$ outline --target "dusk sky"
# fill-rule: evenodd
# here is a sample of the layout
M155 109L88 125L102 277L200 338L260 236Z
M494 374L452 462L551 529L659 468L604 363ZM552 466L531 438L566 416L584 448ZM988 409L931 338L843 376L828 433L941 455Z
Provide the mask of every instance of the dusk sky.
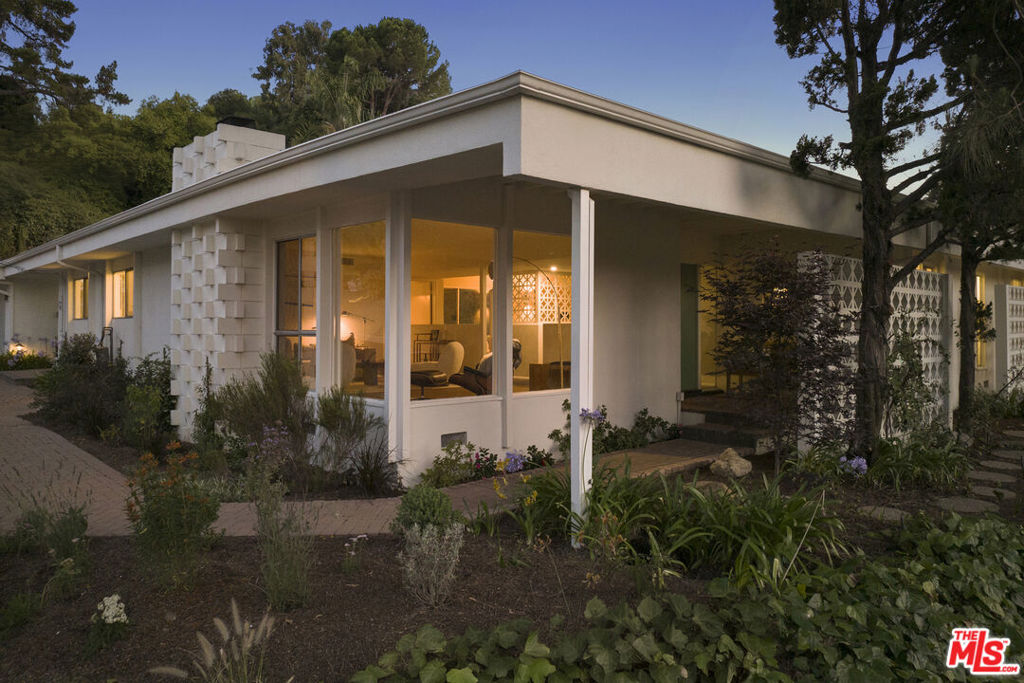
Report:
M204 102L210 94L228 87L253 95L260 91L252 73L262 59L262 47L274 27L286 21L329 20L335 28L376 22L383 16L409 17L424 25L450 65L454 90L461 90L521 70L787 155L802 132L848 134L844 118L823 109L809 110L799 81L813 60L790 60L774 42L773 5L766 0L655 2L482 2L328 2L320 0L224 2L111 0L82 0L74 17L78 28L67 53L78 72L93 76L100 65L118 60L119 88L135 101L153 94L165 98L178 91Z

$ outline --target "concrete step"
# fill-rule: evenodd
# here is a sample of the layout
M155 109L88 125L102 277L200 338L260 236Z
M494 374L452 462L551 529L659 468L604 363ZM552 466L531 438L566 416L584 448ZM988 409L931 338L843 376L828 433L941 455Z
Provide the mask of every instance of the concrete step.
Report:
M983 470L972 470L967 473L968 480L980 482L987 484L1002 485L1011 485L1017 482L1017 478L1007 474Z
M1019 465L1024 461L1024 451L1008 450L997 449L992 451L991 456L993 458L1015 463Z
M756 455L771 452L770 441L763 430L737 427L732 425L710 422L701 424L682 426L680 430L680 436L685 439L720 444L726 446L743 447L753 449Z
M684 407L681 414L682 418L682 423L687 425L705 423L713 423L743 428L750 425L750 417L744 413L707 409L689 409Z
M985 460L978 463L980 467L990 470L1012 473L1021 473L1021 466L1020 462L1013 463L1015 462L998 459L993 459L991 460Z
M998 512L998 506L994 503L973 498L959 496L938 499L936 503L939 507L946 510L963 514L978 514L988 512Z
M972 496L988 499L997 502L1004 500L1009 501L1015 499L1016 495L1013 491L985 486L979 485L971 486L970 491Z

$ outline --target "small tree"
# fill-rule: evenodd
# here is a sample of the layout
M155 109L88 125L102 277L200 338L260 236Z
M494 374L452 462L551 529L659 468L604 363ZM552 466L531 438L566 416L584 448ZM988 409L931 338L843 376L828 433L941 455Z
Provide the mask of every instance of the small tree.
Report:
M833 441L844 437L844 421L836 419L851 399L852 375L850 368L851 349L846 339L843 319L830 297L831 268L820 252L798 260L772 244L769 248L743 253L734 264L715 266L706 273L706 286L700 298L710 305L712 320L724 328L713 356L728 372L750 377L743 384L738 396L748 405L751 418L768 429L775 449L777 472L784 453L793 450L801 438L814 442Z

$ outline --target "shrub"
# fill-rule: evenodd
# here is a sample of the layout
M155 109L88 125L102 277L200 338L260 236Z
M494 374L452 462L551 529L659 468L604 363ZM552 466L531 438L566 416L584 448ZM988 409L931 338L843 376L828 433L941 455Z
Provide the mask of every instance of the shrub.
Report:
M9 351L0 354L0 371L13 370L44 369L52 366L52 360L47 356L28 351Z
M349 479L364 492L371 495L389 494L402 491L402 485L397 464L391 460L391 452L388 446L387 433L379 429L376 434L357 445L350 460Z
M309 462L307 440L314 429L314 409L298 367L292 359L283 355L269 353L262 355L260 367L255 374L248 373L241 378L233 380L217 391L213 400L217 404L216 413L227 431L249 446L260 443L265 426L282 425L290 435L291 443L289 457L299 462Z
M41 606L41 597L33 593L22 592L13 594L0 609L0 640L6 639L31 621L39 611Z
M198 405L193 417L193 437L201 462L205 463L207 469L218 469L220 465L227 466L227 461L217 462L216 458L210 457L216 454L220 454L225 445L225 438L218 428L218 423L221 419L221 405L216 401L212 388L212 367L208 359L205 362L203 379L197 397Z
M393 533L402 534L414 526L424 527L431 525L445 528L454 523L462 523L462 516L453 509L450 498L441 491L427 484L420 483L404 494L399 505L395 518L392 523L391 528Z
M65 339L51 369L39 377L35 384L35 398L33 404L44 418L55 423L66 424L96 436L103 430L119 422L121 409L126 389L131 380L127 362L120 356L110 360L107 350L99 346L92 334L80 334Z
M956 437L940 422L924 428L914 430L900 438L881 439L876 448L875 457L867 472L867 480L874 485L899 489L905 486L935 488L941 490L952 490L963 483L969 462L965 449Z
M193 666L197 669L202 680L211 683L259 682L264 680L263 666L266 647L272 634L275 621L269 614L265 614L258 625L254 627L248 620L242 621L236 602L231 599L231 627L218 618L214 618L214 625L222 640L216 648L201 632L195 633L201 649L191 657ZM155 667L149 672L160 675L167 675L182 679L189 679L189 673L175 667Z
M91 656L104 649L114 642L124 637L130 623L125 610L125 606L117 593L104 598L97 606L97 610L93 613L86 641L85 650L87 656Z
M434 457L433 464L422 474L421 482L437 488L442 488L473 480L475 476L473 465L469 457L475 450L474 444L452 441L442 447L442 454Z
M361 447L371 433L378 430L384 426L384 421L379 417L368 412L365 401L362 397L349 394L342 387L332 387L328 392L317 396L317 424L323 429L324 441L320 451L321 463L328 469L338 472L347 472L353 468L355 458L360 455Z
M283 610L304 605L308 601L310 590L308 576L313 560L313 545L315 540L311 533L311 524L303 515L301 508L283 506L284 485L275 479L278 471L290 458L290 436L284 427L269 427L264 429L264 436L250 456L247 466L247 487L257 515L257 537L262 556L261 571L268 600L272 607Z
M607 419L607 407L602 405L596 409L597 417L591 421L592 426L590 436L593 442L593 455L647 446L651 443L679 437L678 427L659 417L650 415L646 407L636 414L631 428L616 426ZM562 404L562 409L566 416L565 428L552 430L548 435L563 459L568 459L570 450L571 422L570 418L571 404L567 398ZM547 452L538 450L536 454L541 455Z
M416 600L427 606L436 607L447 601L450 596L453 585L465 528L461 522L452 522L441 526L430 524L423 526L414 524L404 530L404 548L400 557L405 587Z
M144 455L134 476L129 479L129 497L126 503L126 510L134 531L137 544L145 557L170 573L170 578L177 579L179 574L189 575L194 568L199 551L207 547L215 536L211 526L217 519L220 503L204 493L197 481L195 469L196 453L184 454L173 452L167 456L166 466L162 471L152 453ZM178 444L171 444L172 452Z
M745 251L729 264L718 263L704 271L705 284L699 296L708 306L710 319L722 328L712 355L719 366L734 375L747 377L736 393L742 399L751 418L765 427L776 449L776 473L781 466L781 455L793 450L800 439L832 441L844 438L844 421L838 419L852 396L853 380L850 363L851 349L846 337L845 320L831 297L832 268L820 251L799 257L784 252L776 239L767 245Z
M161 359L153 358L152 354L141 360L131 374L130 383L126 388L119 425L121 438L129 445L156 453L160 452L165 444L171 439L174 430L169 418L175 404L175 398L170 394L171 369L168 351L165 347Z

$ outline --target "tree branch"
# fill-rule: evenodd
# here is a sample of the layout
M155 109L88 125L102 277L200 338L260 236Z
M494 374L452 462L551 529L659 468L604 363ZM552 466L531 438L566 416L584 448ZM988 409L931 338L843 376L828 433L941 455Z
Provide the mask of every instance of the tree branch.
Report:
M946 243L948 234L951 232L951 228L943 228L930 244L912 258L898 270L887 278L887 290L891 291L891 289L919 266L926 259L938 249Z
M906 222L901 224L897 227L892 228L886 232L887 238L891 239L896 236L910 231L921 226L935 221L936 220L935 216L927 215Z
M889 133L909 125L913 125L949 110L963 103L967 97L961 96L929 110L923 110L905 118L901 121L892 121L884 127L885 132Z
M893 177L922 165L931 163L941 158L941 154L937 152L916 159L912 161L887 169L885 173L886 177Z
M890 188L890 192L894 194L898 194L911 185L927 177L935 172L938 167L937 164L921 170L897 183L894 187Z
M924 181L920 186L906 196L898 203L893 207L892 216L895 217L900 215L923 198L926 194L939 183L939 174L932 174L929 178Z

